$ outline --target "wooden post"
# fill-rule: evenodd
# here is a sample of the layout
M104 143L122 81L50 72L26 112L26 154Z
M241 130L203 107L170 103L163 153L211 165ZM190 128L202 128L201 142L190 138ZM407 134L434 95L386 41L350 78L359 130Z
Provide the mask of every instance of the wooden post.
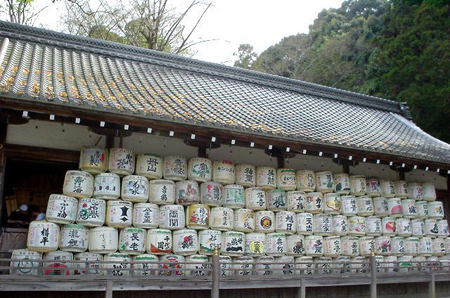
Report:
M373 298L377 298L377 277L376 275L377 271L375 258L375 254L376 253L372 252L370 258L370 268L371 276L370 293L370 297Z
M105 144L107 149L109 149L114 148L115 136L111 134L107 134L109 135L106 135L106 144Z
M8 127L7 121L1 121L0 124L0 226L2 222L2 220L4 220L6 224L6 218L2 219L3 212L7 217L7 213L4 209L3 211L4 199L4 188L5 176L6 162L6 158L4 152L4 147L6 143L7 129L7 125Z
M285 166L285 160L283 156L277 156L277 168L284 168Z
M208 148L204 147L198 147L198 157L205 158L207 158L207 153L206 149Z
M106 289L105 298L113 298L113 281L109 280L106 283Z
M298 290L297 294L297 298L306 298L306 287L304 279L301 279L300 282L300 288Z
M431 279L429 283L429 298L436 298L435 280L435 274L431 274ZM431 270L433 270L432 268Z
M220 272L220 261L219 252L218 248L215 248L213 256L212 273L212 283L211 294L211 298L219 298L219 292Z

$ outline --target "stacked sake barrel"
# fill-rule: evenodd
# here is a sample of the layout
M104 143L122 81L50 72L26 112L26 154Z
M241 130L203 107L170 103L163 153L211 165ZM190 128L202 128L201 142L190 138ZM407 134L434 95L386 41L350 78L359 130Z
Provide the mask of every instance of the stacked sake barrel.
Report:
M205 158L186 158L178 156L161 157L151 154L134 155L130 150L117 148L108 151L102 148L82 148L80 159L80 171L69 171L66 175L62 195L56 194L49 197L46 221L33 222L30 226L27 250L14 251L13 258L21 259L28 264L38 264L43 257L53 269L43 274L102 274L101 266L79 263L71 269L63 260L92 261L110 261L114 263L104 265L112 275L147 275L155 273L144 269L160 269L160 274L207 275L209 258L216 249L221 253L221 275L245 275L252 274L263 275L274 274L313 273L313 268L323 273L331 272L328 262L339 262L339 272L363 272L365 258L375 251L378 262L401 261L406 267L413 261L450 261L450 246L448 225L444 215L442 203L437 201L434 186L428 183L393 182L376 178L305 170L279 169L241 164L235 165L229 161L211 161ZM140 261L133 272L119 269L130 269L130 260ZM38 274L37 270L14 270L18 274ZM388 271L396 268L381 268ZM17 261L13 266L21 266Z

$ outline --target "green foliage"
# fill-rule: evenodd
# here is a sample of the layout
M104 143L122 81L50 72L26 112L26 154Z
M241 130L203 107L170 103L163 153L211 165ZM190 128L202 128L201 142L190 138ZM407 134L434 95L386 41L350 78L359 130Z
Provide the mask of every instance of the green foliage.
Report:
M254 51L253 47L249 44L242 44L240 45L239 45L237 53L233 53L233 55L238 57L238 60L235 61L234 66L236 67L247 68L249 69L253 67L253 64L257 56L257 55Z

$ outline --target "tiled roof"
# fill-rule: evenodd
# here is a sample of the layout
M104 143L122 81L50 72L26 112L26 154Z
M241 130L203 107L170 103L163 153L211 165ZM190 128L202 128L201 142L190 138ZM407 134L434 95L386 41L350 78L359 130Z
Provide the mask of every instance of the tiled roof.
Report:
M247 70L215 64L140 48L75 36L0 21L0 39L8 38L10 42L0 68L0 96L22 100L56 103L88 109L119 112L144 116L150 119L169 121L269 137L320 144L325 144L446 163L450 164L450 145L438 140L427 134L410 121L409 110L405 104L355 93Z

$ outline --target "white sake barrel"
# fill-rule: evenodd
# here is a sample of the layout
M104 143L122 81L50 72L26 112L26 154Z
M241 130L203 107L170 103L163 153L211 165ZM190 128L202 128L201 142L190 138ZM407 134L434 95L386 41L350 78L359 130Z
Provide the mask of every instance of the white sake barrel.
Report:
M46 220L50 222L61 224L70 224L74 222L77 215L78 201L76 198L63 195L53 194L49 197L47 206L46 215Z
M227 185L224 187L223 202L223 206L226 207L234 209L244 208L245 206L245 200L244 187L240 185Z
M435 271L439 271L441 270L440 266L441 266L439 259L437 256L431 256L427 257L427 265L430 266L428 270Z
M234 184L235 182L235 168L233 162L232 162L228 160L222 160L220 161L214 161L213 166L213 180L218 183L220 183L224 185Z
M157 273L158 267L158 263L159 261L157 256L149 254L141 254L133 257L133 261L138 263L133 264L133 275L136 276L155 276Z
M392 237L391 240L392 254L395 255L401 255L405 254L405 239L402 237Z
M399 267L398 272L407 272L411 270L412 270L413 263L412 265L413 257L414 256L408 255L401 255L403 256L398 256L397 259L399 263L398 265Z
M234 225L234 213L233 209L224 207L212 207L210 213L210 228L215 230L224 231L228 231L233 229Z
M272 256L283 256L286 252L286 235L283 233L268 233L270 234L266 234L266 254Z
M347 235L348 231L348 221L346 216L342 215L336 215L332 216L332 222L331 227L332 235L339 236L343 236Z
M104 261L107 262L112 262L110 263L105 263L103 264L105 269L106 274L112 276L127 276L131 275L131 270L130 270L132 267L130 263L132 259L131 259L130 255L123 253L110 253L104 256Z
M165 229L150 229L147 233L147 238L146 249L147 253L158 255L169 254L172 250L173 245L172 236L172 231Z
M153 179L161 179L163 175L163 167L164 165L163 158L157 155L145 153L137 156L136 161L136 174L145 177L150 180Z
M446 254L450 254L450 237L446 237L448 238L445 238L445 242Z
M174 230L183 229L185 226L185 211L183 206L179 205L164 205L160 207L159 218L159 227L163 229Z
M439 257L439 261L441 265L441 270L444 271L450 271L450 256L448 255L444 256Z
M185 180L187 177L187 162L186 158L179 156L167 156L165 157L164 158L164 168L163 175L164 179L178 181Z
M276 179L277 181L276 174L276 169L272 167L257 167L256 172L256 185L261 188L265 190L269 190L277 188L276 187Z
M256 183L256 169L253 165L245 164L239 164L235 166L236 180L236 184L240 185L244 187L255 187Z
M306 193L305 207L305 211L314 214L323 212L323 197L322 193L318 192L309 192L311 193Z
M323 208L325 213L328 214L340 214L341 210L341 200L339 194L335 193L328 193L324 195L324 201Z
M293 256L278 256L280 257L275 257L275 264L274 269L275 267L274 274L277 275L293 275L295 271L295 266L294 264L295 260Z
M45 268L44 271L44 275L71 275L72 273L70 269L73 267L73 263L70 261L73 261L73 253L64 251L51 251L53 252L48 252L44 254L43 260L48 262L43 262Z
M271 211L258 211L256 212L255 213L255 231L258 232L267 233L271 233L275 231L275 214Z
M339 236L331 236L329 237L324 237L324 255L328 257L336 257L340 255L341 253L341 241Z
M366 180L366 192L368 196L376 197L381 195L381 191L380 182L378 178L376 177L367 177Z
M234 225L234 230L242 232L253 232L255 229L255 215L253 210L249 209L236 209L234 213L234 220L233 227Z
M429 215L428 206L428 202L426 201L416 201L417 217L419 219L427 219Z
M424 220L418 219L414 219L411 221L412 227L412 235L418 237L423 237L425 234L425 224Z
M447 220L445 219L441 220L437 220L438 232L438 236L444 237L448 237L450 235L449 230L449 225Z
M296 172L296 178L297 190L307 192L311 192L315 191L316 187L316 179L315 174L313 171L309 170L300 170Z
M122 148L111 148L109 154L108 171L122 176L126 175L130 175L134 173L135 167L135 158L133 153L131 150Z
M383 265L385 269L385 272L388 273L398 272L398 265L395 263L398 261L397 256L384 256L384 263Z
M220 231L214 230L202 230L200 231L199 232L199 254L206 255L213 255L215 249L217 248L220 254L222 239L222 234Z
M422 184L420 183L408 183L408 193L410 198L418 201L423 200L423 194Z
M397 235L400 236L404 237L408 237L412 235L412 229L411 220L406 218L399 218L397 219L396 220L396 225Z
M340 256L334 259L334 261L338 263L333 265L336 268L335 273L340 274L346 274L350 273L350 262L351 258L347 256Z
M189 159L188 166L188 178L189 180L193 180L199 182L206 182L212 180L212 169L213 169L211 160L210 160L206 158L196 157L197 158L193 158Z
M401 201L403 212L403 217L412 219L416 217L417 215L416 201L412 199L404 199Z
M82 147L80 151L79 169L90 173L94 175L105 172L107 170L108 162L108 151L106 148L96 147Z
M409 237L405 238L405 253L413 256L418 255L419 251L419 238L417 237Z
M345 237L341 237L341 242L342 246L341 250L341 254L345 256L355 257L359 256L359 246L360 246L358 237L344 236Z
M185 257L180 255L170 254L168 255L164 255L160 257L160 261L159 265L160 273L161 276L180 276L184 275L184 272L185 264L183 264L185 261Z
M247 254L253 256L260 256L265 254L266 252L266 237L264 233L249 233L245 235L245 254Z
M276 185L277 183L277 188L286 191L291 191L296 189L296 173L294 169L285 169L281 168L283 169L277 169L277 180Z
M384 256L390 255L392 251L391 241L391 237L387 236L379 236L375 238L375 246L376 254L380 254Z
M366 218L366 235L369 236L381 236L382 234L382 221L379 217L373 216L371 216Z
M223 255L232 256L241 256L244 254L245 248L245 234L241 232L232 231L229 231L222 233L222 241L221 250Z
M27 247L30 251L43 252L56 251L58 248L60 236L60 229L58 225L54 223L48 222L43 220L41 221L32 221L29 226L28 234L27 239Z
M443 202L441 201L434 201L428 203L428 215L430 219L443 219L444 217L444 211Z
M382 231L384 236L393 236L397 235L397 231L396 222L394 217L385 217L383 218L382 219Z
M286 210L287 206L287 201L286 192L280 189L273 189L275 190L270 190L266 192L267 205L267 209L273 211L279 211Z
M182 205L198 204L200 201L200 193L199 189L198 184L196 181L187 180L183 181L176 182L176 203Z
M175 194L176 190L174 181L168 180L151 180L149 184L149 202L160 205L175 204Z
M239 276L243 276L252 275L253 268L254 264L253 263L254 261L252 257L246 256L242 256L234 259L233 260L232 269L234 269L235 273L235 275Z
M333 175L331 171L322 171L324 172L319 172L315 173L316 181L316 190L319 192L325 193L329 193L334 191L334 182Z
M342 173L338 173L340 174L335 174L334 177L335 192L340 195L348 195L350 192L350 178L348 174Z
M186 276L205 276L210 275L211 271L210 270L210 266L212 266L208 264L209 259L207 256L203 255L195 254L197 255L191 255L185 258L185 263L186 261L185 268L186 268L185 273Z
M178 230L173 232L173 252L176 254L185 256L188 255L192 255L197 253L199 249L198 235L196 230L188 229L184 229L182 230Z
M256 258L256 261L254 265L255 268L254 275L273 275L274 273L273 271L275 259L273 256L261 256Z
M119 251L122 253L126 253L130 255L134 255L141 254L145 252L146 238L146 231L141 228L132 227L128 227L130 228L125 228L120 231L119 240Z
M69 225L64 225L61 229L59 248L63 251L76 252L85 252L88 247L88 229L82 225L68 224Z
M89 230L89 252L94 253L99 253L103 254L116 252L118 248L118 230L114 228L110 227L97 227Z
M105 223L106 211L106 203L104 200L95 198L84 198L79 200L77 218L76 223L89 227L94 227L101 226Z
M331 226L332 222L332 218L331 215L327 214L314 214L314 227L313 231L315 235L326 236L330 236L332 233Z
M302 235L298 235L294 234L296 235L291 235L287 236L286 243L286 254L288 255L299 256L304 254L305 252L304 243L305 237Z
M373 200L375 211L375 215L382 217L389 216L390 214L389 205L388 207L387 199L384 197L374 197Z
M430 256L433 254L432 243L432 239L429 237L423 237L419 239L419 255L424 256Z
M305 243L304 241L305 250L305 254L308 256L312 256L316 257L323 256L324 251L323 250L323 237L321 236L311 235L305 237Z
M395 184L393 181L385 180L381 180L380 184L381 192L381 196L386 197L386 198L395 197Z
M266 199L266 195L264 189L257 187L253 188L249 188L245 189L245 202L246 208L254 210L265 210L267 205Z
M435 201L436 199L436 192L435 187L433 183L423 183L422 186L422 199L426 201Z
M310 256L303 256L295 258L295 264L296 272L299 274L313 274L313 258Z
M353 236L363 236L365 235L365 231L366 221L364 217L358 216L348 217L348 235Z
M394 182L395 192L395 197L404 198L408 198L409 196L408 188L408 184L406 181L402 180L400 181L396 181Z
M370 216L374 214L374 208L372 200L372 198L368 196L362 196L357 198L358 214L360 216Z
M63 194L67 196L78 198L87 198L92 197L93 193L94 183L94 177L90 173L82 171L75 171L71 170L66 172L64 181L63 190Z
M220 266L220 276L234 276L234 271L231 270L232 266L232 258L228 256L221 255L219 256Z
M106 221L106 225L117 228L123 228L132 226L133 212L133 203L126 201L107 201Z
M357 215L358 211L358 207L356 198L353 196L342 196L341 199L342 210L342 214L346 216L352 216Z
M395 217L402 217L403 215L403 210L400 198L388 198L387 201L390 214L390 216Z
M150 229L159 227L159 208L156 204L148 203L138 203L133 205L133 226L140 228Z
M37 268L38 267L42 266L42 262L40 262L42 259L42 254L39 252L31 251L27 249L16 249L12 252L11 259L16 260L10 262L11 269L10 270L10 275L40 275L42 270Z
M363 256L370 256L372 252L375 252L375 241L374 237L360 237L359 241L360 247L360 255Z
M366 258L361 256L359 257L355 257L351 258L350 264L351 272L355 274L359 274L362 273L362 274L366 273L369 265Z
M329 257L319 257L314 259L314 266L316 269L315 273L323 275L326 274L330 274L332 273L331 266L332 259Z
M97 262L103 261L103 256L98 253L85 252L74 254L74 261L84 261L87 263L75 263L74 266L75 269L74 272L75 275L87 275L85 274L94 275L103 275L103 270L100 270L103 268L103 264Z
M285 233L286 235L290 235L296 233L296 216L294 212L288 211L280 211L275 214L276 221L275 228L276 232L281 233Z
M95 198L107 200L117 200L120 196L120 176L116 174L112 173L102 173L95 176L94 186L94 190L93 195Z
M350 176L351 188L350 194L354 196L361 196L366 194L366 177L362 175L352 175L354 176Z
M210 213L210 209L208 205L202 204L195 204L187 206L186 211L186 226L190 229L201 230L210 228L209 227Z
M200 189L200 200L202 204L207 204L211 206L222 206L223 202L223 195L224 189L222 185L222 184L215 182L205 182L201 184Z
M287 199L287 209L288 211L297 212L304 212L305 210L305 204L306 196L304 192L302 191L290 191L286 193Z
M301 235L311 235L313 234L314 226L313 214L309 213L297 213L297 233Z
M425 222L425 235L433 238L438 236L439 232L436 219L427 219L423 222Z
M142 176L134 175L124 176L122 180L121 196L123 200L133 202L144 203L148 201L149 195L149 186L148 179Z
M432 240L432 245L433 255L437 256L441 256L445 255L446 252L445 247L445 242L444 238L438 237L433 239Z

